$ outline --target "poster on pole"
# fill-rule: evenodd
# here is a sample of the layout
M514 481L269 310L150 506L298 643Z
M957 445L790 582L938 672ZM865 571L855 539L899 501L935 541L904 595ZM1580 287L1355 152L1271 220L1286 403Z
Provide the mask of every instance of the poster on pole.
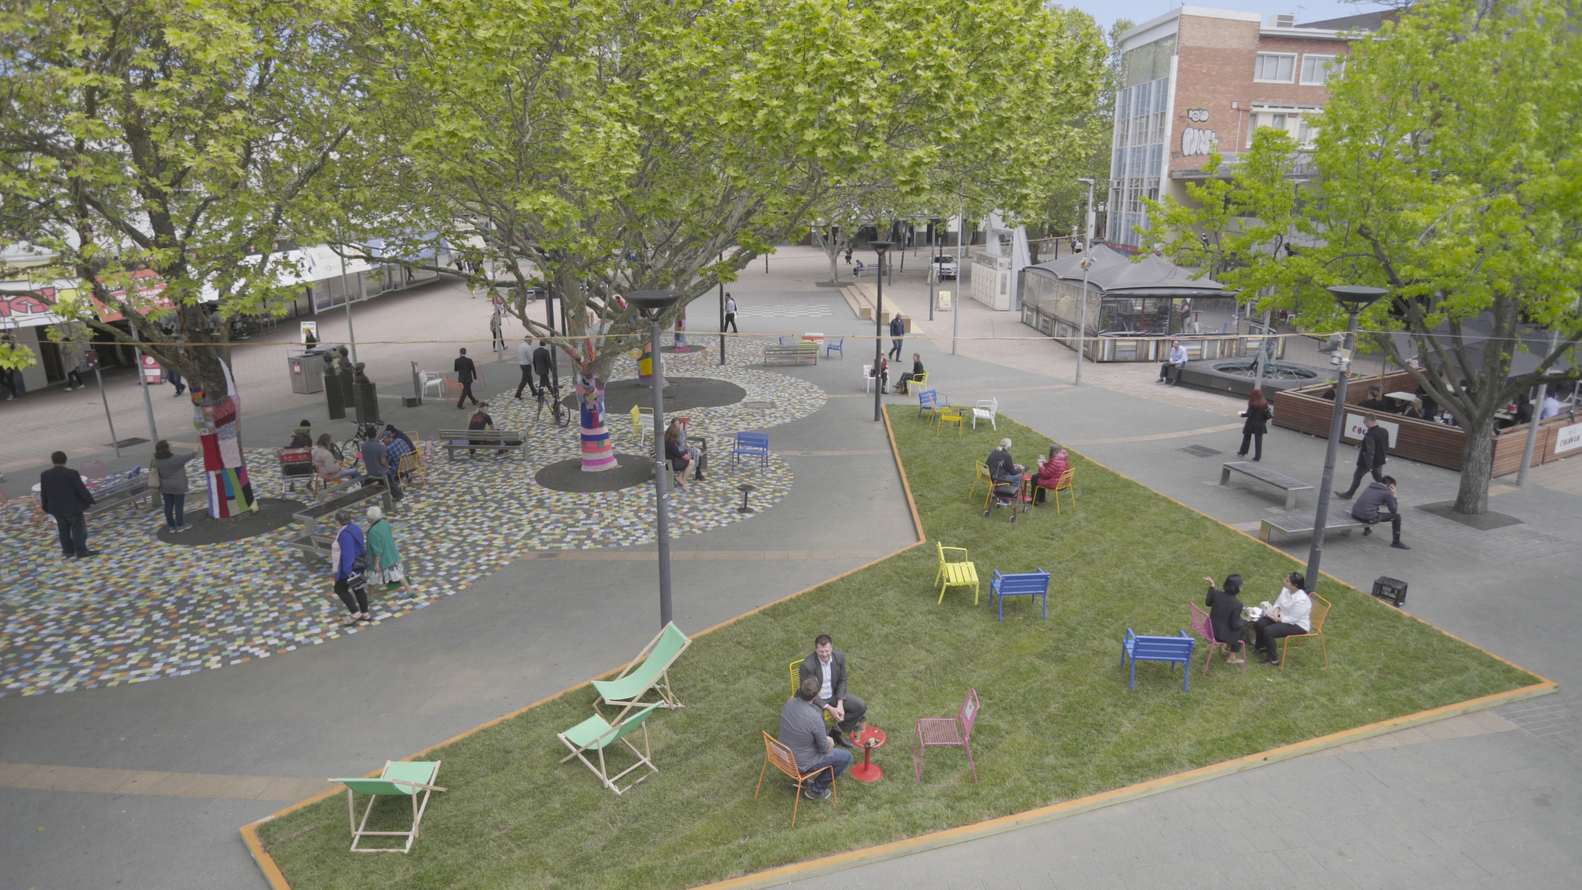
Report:
M952 292L949 290L939 290L937 293L937 311L952 311Z
M300 322L300 333L302 342L305 346L310 344L310 336L311 338L311 343L318 343L317 326L317 321L305 320Z
M151 386L161 384L163 380L163 372L158 360L153 356L144 353L141 357L141 369L145 382Z

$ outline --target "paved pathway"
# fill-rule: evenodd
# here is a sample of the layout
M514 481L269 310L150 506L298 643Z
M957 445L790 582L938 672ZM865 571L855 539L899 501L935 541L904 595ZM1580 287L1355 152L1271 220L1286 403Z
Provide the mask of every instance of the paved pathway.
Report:
M264 884L235 837L236 826L279 808L257 779L310 783L422 748L607 669L648 640L652 624L630 618L654 610L652 544L587 551L523 550L509 563L434 607L353 637L226 669L115 688L0 699L0 886L260 887ZM1581 537L1582 461L1539 467L1527 489L1499 486L1493 507L1526 523L1485 534L1409 509L1410 554L1387 550L1377 539L1342 539L1326 548L1324 568L1363 588L1384 572L1410 581L1410 611L1562 683L1562 693L1474 718L1206 783L1059 822L805 882L822 887L1120 886L1139 882L1219 885L1246 878L1298 886L1569 886L1574 883L1582 800L1573 682L1582 680L1582 658L1568 642L1580 629L1569 557ZM783 370L829 396L815 413L772 428L776 452L796 481L782 500L753 519L676 541L677 621L700 629L848 570L915 540L892 458L856 372L864 348L848 339L851 360ZM955 402L996 395L1008 413L1130 476L1232 524L1247 524L1279 505L1262 491L1217 487L1219 456L1197 457L1179 450L1191 445L1234 451L1236 400L1151 383L1157 369L1132 365L1087 366L1082 388L1070 387L1073 353L970 301L962 307L957 357L946 342L908 338ZM793 247L734 283L744 332L864 334L835 291L812 283L826 274L821 255ZM38 417L7 437L6 454L45 452L65 432L92 447L91 412L63 424ZM1266 443L1270 466L1315 481L1323 443L1282 429ZM1445 498L1455 490L1452 473L1402 462L1393 466L1409 506ZM268 394L283 384L246 381L269 437L282 435L308 403ZM359 308L358 332L409 330L418 301L404 294ZM365 349L364 360L401 370L409 351L427 349L425 367L446 359L455 344ZM927 289L908 271L885 295L925 317ZM424 319L425 336L443 340L451 318ZM417 417L441 422L442 409L426 406ZM948 321L920 325L937 336L948 332ZM476 329L488 330L481 300ZM766 573L742 563L774 562Z

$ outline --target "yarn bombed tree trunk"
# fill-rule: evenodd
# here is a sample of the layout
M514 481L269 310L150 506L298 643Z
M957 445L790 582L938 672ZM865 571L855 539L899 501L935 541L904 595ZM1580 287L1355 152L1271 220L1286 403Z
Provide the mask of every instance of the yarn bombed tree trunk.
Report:
M604 401L604 382L596 376L578 371L575 389L578 396L581 444L581 467L583 472L598 472L615 469L617 465L605 420Z
M213 398L204 391L195 388L190 391L195 408L195 421L208 484L208 513L214 519L233 517L260 509L250 484L250 478L239 441L239 401L228 366L221 362L229 391L220 398Z

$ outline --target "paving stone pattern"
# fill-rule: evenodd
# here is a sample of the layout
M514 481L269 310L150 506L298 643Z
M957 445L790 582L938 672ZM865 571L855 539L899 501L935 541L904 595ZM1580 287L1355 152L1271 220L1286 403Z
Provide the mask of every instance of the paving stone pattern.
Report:
M15 533L22 544L0 552L0 572L13 580L0 593L0 696L60 692L175 676L273 656L359 632L357 627L342 627L347 612L334 595L327 561L305 556L285 545L302 531L296 524L233 544L173 547L158 540L162 514L126 507L90 519L90 538L104 553L89 560L62 560L52 524ZM533 481L538 468L579 454L576 423L567 430L530 428L526 462L514 454L497 459L485 448L475 458L431 459L427 484L408 488L409 495L391 519L414 592L379 592L370 585L373 609L381 621L398 618L458 592L526 551L577 550L651 544L656 536L651 486L588 495L549 490ZM733 348L728 366L720 369L709 352L666 357L667 373L725 379L743 387L748 399L773 403L766 411L748 411L732 406L688 410L692 433L714 441L707 481L674 494L669 519L672 536L695 535L755 516L736 512L741 482L756 485L751 505L760 513L778 503L791 489L792 471L775 455L763 473L756 461L733 467L724 446L737 431L765 429L812 414L826 402L823 391L804 380L750 366L762 359L762 345L748 342ZM491 414L501 429L529 429L535 402L507 398L491 401ZM271 497L282 487L272 450L252 450L249 459L256 492ZM638 448L628 417L616 416L609 425L618 448ZM635 376L635 363L624 358L613 377ZM195 478L193 501L201 501L201 483Z

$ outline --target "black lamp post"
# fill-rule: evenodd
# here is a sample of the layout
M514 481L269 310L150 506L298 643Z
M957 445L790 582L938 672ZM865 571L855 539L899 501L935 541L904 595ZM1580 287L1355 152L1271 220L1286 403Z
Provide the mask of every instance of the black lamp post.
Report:
M873 370L875 386L874 422L881 420L881 397L883 385L880 375L880 362L882 354L883 324L882 318L883 308L884 261L887 250L893 246L892 242L874 240L871 244L878 257L877 267L878 275L878 296L874 314L876 326L875 359Z
M1320 486L1306 578L1309 593L1317 587L1335 464L1345 409L1351 352L1354 347L1359 313L1386 294L1386 289L1361 286L1338 286L1326 288L1348 313L1348 326L1344 344L1331 358L1337 365L1337 381L1323 474Z
M653 365L651 377L653 398L656 513L660 592L660 621L662 629L672 621L672 606L667 502L668 480L664 442L663 378L660 345L660 317L680 300L682 294L676 291L648 291L628 292L625 296L627 302L637 307L641 315L651 323L651 358Z

